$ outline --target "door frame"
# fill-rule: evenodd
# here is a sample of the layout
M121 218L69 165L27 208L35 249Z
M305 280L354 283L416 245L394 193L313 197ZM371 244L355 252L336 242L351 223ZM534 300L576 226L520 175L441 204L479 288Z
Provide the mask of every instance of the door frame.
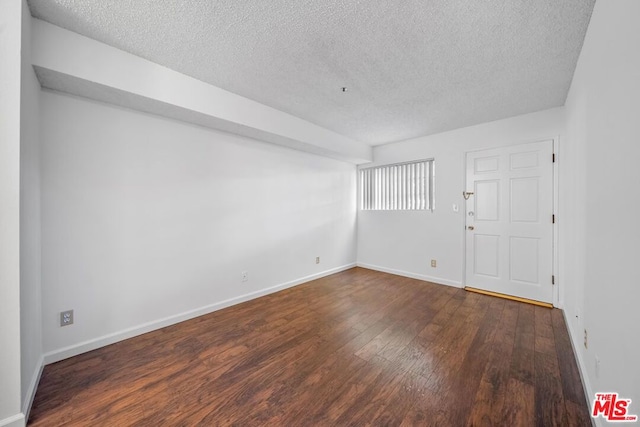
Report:
M559 158L558 151L559 136L545 138L538 138L534 140L528 140L522 141L512 144L504 144L496 146L485 147L466 151L463 154L462 192L470 190L466 188L467 160L467 154L479 151L502 148L536 142L552 141L552 150L555 160L552 166L553 197L552 198L552 214L555 215L555 221L552 225L552 274L555 279L552 294L552 303L555 308L563 308L563 300L560 291L561 282L559 279L559 252L558 248L559 224L558 208L559 204ZM462 244L462 277L462 287L467 287L467 264L466 253L467 239L465 238L466 228L466 214L461 215ZM466 213L466 205L467 201L463 199L463 207L462 211Z

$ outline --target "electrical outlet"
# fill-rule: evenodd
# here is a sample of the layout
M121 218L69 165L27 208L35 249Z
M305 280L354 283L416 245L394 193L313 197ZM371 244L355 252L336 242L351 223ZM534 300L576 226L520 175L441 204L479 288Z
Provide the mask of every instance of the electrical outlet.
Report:
M436 268L437 266L437 261L434 259L432 259L431 262L431 266L432 268Z
M74 322L74 314L73 310L69 310L60 313L60 327L72 325Z
M586 350L588 347L588 336L587 331L588 330L584 329L584 346Z
M316 257L316 264L319 264L320 262L320 257L318 257L320 256Z
M243 271L241 274L241 281L243 282L247 282L249 280L248 277L248 273L247 271Z

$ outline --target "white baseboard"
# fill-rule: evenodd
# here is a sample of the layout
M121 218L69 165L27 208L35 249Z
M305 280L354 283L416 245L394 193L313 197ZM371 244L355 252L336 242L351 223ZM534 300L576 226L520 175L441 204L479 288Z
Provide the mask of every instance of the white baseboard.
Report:
M10 417L0 420L0 427L24 427L26 424L26 422L24 414L20 413Z
M446 279L415 273L399 270L388 268L370 264L358 262L356 266L360 267L383 272L400 276L407 277L430 282L438 284L461 288L463 287L461 282Z
M282 290L313 280L356 267L356 263L351 263L307 276L288 282L243 295L168 317L143 324L66 347L48 352L44 356L44 365L49 364L93 350L130 338L203 315Z
M580 350L581 340L574 332L571 326L571 322L567 319L565 310L562 310L564 321L569 334L571 344L576 360L582 383L586 401L587 401L587 406L591 411L591 403L595 395L590 383L585 364ZM604 427L604 420L600 417L596 419L591 417L592 424L599 427Z
M35 369L27 391L26 398L23 403L22 412L26 421L28 421L29 414L34 400L37 389L44 367L44 356L41 356Z

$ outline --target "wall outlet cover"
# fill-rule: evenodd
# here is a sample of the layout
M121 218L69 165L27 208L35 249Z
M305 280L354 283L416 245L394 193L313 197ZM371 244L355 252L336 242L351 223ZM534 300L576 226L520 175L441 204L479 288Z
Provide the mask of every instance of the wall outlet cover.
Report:
M60 313L60 327L72 325L74 322L74 314L73 310L68 310Z

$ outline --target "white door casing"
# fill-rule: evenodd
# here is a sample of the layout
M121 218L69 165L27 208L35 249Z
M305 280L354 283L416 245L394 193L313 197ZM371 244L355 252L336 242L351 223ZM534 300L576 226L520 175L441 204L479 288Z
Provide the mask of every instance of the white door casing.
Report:
M549 303L553 302L553 216L554 187L553 180L553 141L549 140L467 153L466 192L473 192L466 202L465 218L466 226L466 271L465 280L466 286L513 296Z

